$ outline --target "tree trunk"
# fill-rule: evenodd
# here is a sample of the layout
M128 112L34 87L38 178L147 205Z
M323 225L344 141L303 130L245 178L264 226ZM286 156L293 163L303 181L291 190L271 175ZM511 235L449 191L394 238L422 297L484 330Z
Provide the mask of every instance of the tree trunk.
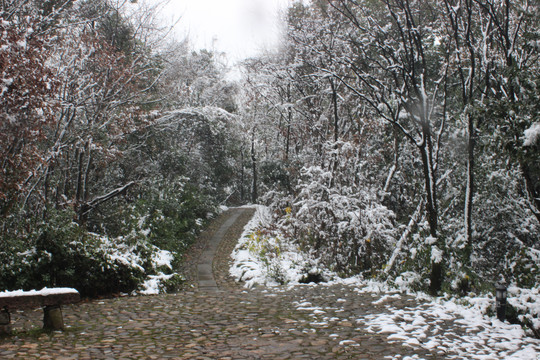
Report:
M426 213L428 221L430 234L431 237L437 239L438 227L438 215L436 189L436 184L432 156L432 149L429 129L424 129L424 140L425 140L420 148L421 157L423 166L424 180L426 193ZM442 286L443 276L442 266L441 262L437 262L432 259L431 262L430 287L429 289L431 294L436 295L440 290ZM444 248L438 239L434 245L439 245L439 249ZM433 243L430 248L433 252Z
M435 188L435 181L433 171L430 160L429 161L430 155L427 150L425 146L420 148L423 170L424 180L426 195L426 213L430 230L430 235L435 238L437 237L438 217Z
M254 205L257 201L258 196L257 191L257 168L256 164L255 145L255 133L253 130L252 134L251 149L252 172L253 181L252 184L252 202Z
M242 146L241 153L241 160L240 179L240 200L242 204L243 202L245 197L244 190L244 180L245 176L244 165L244 149Z
M465 252L465 258L466 264L470 264L470 258L472 251L472 213L474 193L474 157L475 137L474 120L472 116L468 114L468 130L467 159L467 183L464 214L465 230L466 241Z
M89 186L88 185L90 176L90 172L93 158L92 157L92 145L91 141L92 140L88 141L86 146L87 148L87 159L83 177L83 191L82 193L83 201L87 202L88 198L88 190Z
M337 142L339 138L339 121L338 104L338 100L337 91L334 82L332 78L329 79L330 82L332 94L333 109L334 121L334 127L333 131L334 135L334 149L336 152L334 155L332 170L332 177L331 181L330 188L333 188L335 183L335 178L338 166L338 161L339 161L337 153Z
M289 106L288 105L287 122L287 126L286 139L285 154L284 158L286 163L287 163L289 159L290 145L290 134L292 119L292 109L290 105ZM288 84L287 91L287 99L288 103L290 104L291 100L290 84Z
M83 159L84 153L82 150L78 149L76 151L77 169L77 184L75 198L77 203L80 203L82 199L82 179Z
M531 203L535 208L531 210L540 223L540 195L536 190L534 183L531 177L529 166L526 161L521 161L520 164L521 172L524 179L525 180L526 190Z
M381 202L384 202L387 196L389 187L394 176L397 171L399 164L399 142L398 131L397 131L394 126L394 155L393 164L388 174L382 193L381 198Z

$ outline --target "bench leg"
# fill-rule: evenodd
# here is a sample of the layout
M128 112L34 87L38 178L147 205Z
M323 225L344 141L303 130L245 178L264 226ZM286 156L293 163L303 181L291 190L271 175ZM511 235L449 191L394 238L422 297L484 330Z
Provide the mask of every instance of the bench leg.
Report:
M43 318L44 325L43 329L50 330L64 330L64 325L63 318L60 306L44 306L44 320Z
M5 308L0 311L0 335L6 334L10 334L11 333L10 314L7 308Z

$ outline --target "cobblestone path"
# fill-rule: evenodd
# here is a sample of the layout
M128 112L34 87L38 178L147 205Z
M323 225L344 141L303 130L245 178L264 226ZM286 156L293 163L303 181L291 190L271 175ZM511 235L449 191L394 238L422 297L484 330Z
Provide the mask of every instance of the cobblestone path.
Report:
M201 236L202 245L197 245L187 259L191 266L189 278L196 283L198 264L206 262L200 257L211 246L213 234L218 232L223 239L216 251L213 263L214 278L217 288L210 290L193 282L187 289L176 294L128 297L92 301L64 307L64 320L69 327L66 331L47 334L35 329L41 325L42 310L13 314L13 328L20 330L14 335L0 340L0 359L18 358L23 359L384 359L402 359L410 356L414 359L444 359L447 355L390 343L386 335L369 333L359 319L371 313L388 311L384 305L392 302L395 308L404 308L417 305L417 301L406 296L382 299L382 294L359 293L344 285L322 286L301 286L282 288L245 290L233 283L227 274L229 255L244 225L253 213L250 209L233 209L211 226L209 232ZM238 218L233 224L226 221L232 217Z

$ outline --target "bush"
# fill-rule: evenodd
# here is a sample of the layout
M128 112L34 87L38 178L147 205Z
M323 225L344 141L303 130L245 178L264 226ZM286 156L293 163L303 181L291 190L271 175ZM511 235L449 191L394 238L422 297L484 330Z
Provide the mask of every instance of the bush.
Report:
M287 212L286 220L281 222L284 232L291 234L299 240L301 247L309 251L315 251L321 259L330 266L330 270L346 274L355 274L361 272L366 272L373 275L382 268L386 261L391 247L395 244L395 228L393 222L394 214L378 202L374 191L360 190L345 184L340 184L331 173L319 167L311 167L303 171L304 177L297 187L298 193L293 205ZM336 182L331 186L332 181Z
M213 203L197 189L189 185L184 178L174 182L151 184L139 187L139 192L132 198L118 198L104 205L89 215L87 223L83 226L74 221L76 214L72 209L48 210L44 221L31 216L13 215L2 219L3 240L0 246L0 290L39 289L46 287L74 287L84 296L94 296L121 292L130 293L138 289L149 276L167 275L167 280L159 287L163 290L177 289L182 280L173 271L187 248L195 239L197 234L214 211Z
M164 186L162 190L156 191L149 191L139 197L129 210L126 230L144 234L152 245L180 254L184 252L195 239L198 233L215 211L215 208L210 200L190 185L186 184L179 189L172 186Z
M47 220L40 224L23 238L11 238L10 243L14 246L10 249L4 248L0 253L0 287L5 290L24 289L22 290L39 289L46 287L74 287L84 296L93 296L121 292L132 292L145 277L144 263L150 263L152 250L142 243L130 245L123 239L113 242L106 237L101 237L87 232L73 221L74 213L68 210L51 212Z

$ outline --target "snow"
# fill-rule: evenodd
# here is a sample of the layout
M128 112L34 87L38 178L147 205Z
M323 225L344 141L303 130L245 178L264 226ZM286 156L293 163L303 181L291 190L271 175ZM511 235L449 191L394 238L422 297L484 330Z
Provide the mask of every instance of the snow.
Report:
M524 289L513 286L508 287L508 303L523 314L518 316L521 321L528 320L532 324L535 329L540 329L540 288L528 289Z
M411 292L411 285L420 280L419 274L408 272L397 277L395 281L397 288L375 280L365 280L359 276L342 279L334 275L333 280L324 283L310 286L321 287L321 293L327 291L323 288L335 285L350 287L352 291L359 293L370 293L377 297L372 304L380 306L381 310L376 313L363 314L350 322L356 322L358 327L373 333L385 336L388 342L418 349L423 348L446 356L451 359L540 359L540 340L532 338L519 326L499 321L494 315L488 316L488 312L492 313L495 301L493 295L457 298L441 297L433 297L421 292ZM230 272L237 281L245 281L248 288L257 284L269 286L277 285L270 277L267 268L256 252L250 251L247 245L259 225L268 223L271 219L271 215L267 207L257 206L255 215L245 228L239 243L232 256L234 262ZM336 307L330 308L322 306L312 299L305 299L291 303L296 310L307 312L312 319L310 326L331 326L330 322L348 321L334 317L331 313L345 313L347 300L339 297L334 303ZM508 287L508 303L527 314L529 321L539 327L540 303L539 289L526 290L515 287ZM282 291L298 286L298 282L294 281L296 270L283 268L284 279L292 279ZM330 338L338 340L341 346L358 346L355 341L348 339L339 339L339 335L331 333ZM399 300L403 296L408 296L412 299L407 306L397 307L391 299ZM433 245L432 256L436 260L443 255L441 251ZM288 244L282 239L281 248L287 249ZM278 265L285 265L282 260ZM420 359L416 356L409 359Z
M358 344L353 340L344 340L340 341L339 345L343 346L347 345L348 346L359 346L359 344Z
M398 294L390 295L386 294L388 295L385 295L378 300L373 302L372 304L380 304L384 302L389 299L395 298L399 298L401 296Z
M7 86L11 86L13 84L14 80L13 78L6 78L2 79L2 82Z
M409 115L407 111L403 109L401 109L398 115L398 118L401 120L407 120L409 117Z
M433 263L437 263L437 264L442 262L443 251L441 250L436 246L432 246L431 251L431 260Z
M167 274L160 272L156 275L148 275L148 278L142 283L140 287L143 290L139 290L137 293L144 295L156 295L164 292L163 287L164 289L163 282L168 280L174 276L179 274L175 273ZM174 261L174 256L172 252L165 250L157 249L156 247L156 251L152 254L152 265L154 269L164 268L173 269L172 264L173 259Z
M445 356L450 359L540 359L540 340L529 337L520 326L502 322L495 318L485 315L486 311L494 302L493 296L479 297L469 297L458 299L434 298L422 293L415 293L404 294L393 290L386 284L371 280L367 281L355 276L354 278L336 280L329 284L314 285L321 288L337 284L341 284L360 294L370 293L375 299L372 304L382 306L380 310L363 314L352 320L361 329L385 337L390 344L398 344L416 349L422 348ZM330 318L329 309L322 307L313 300L309 301L293 302L293 305L298 310L308 312L313 320L310 324L347 321L347 319ZM336 313L344 312L343 303L336 301L332 310ZM388 300L395 299L399 300L402 296L407 298L402 300L405 306L396 306L394 302ZM345 339L340 341L341 346L355 346L354 342ZM329 338L338 339L340 335L332 334Z
M540 138L540 122L535 122L537 123L532 124L530 128L524 131L524 139L523 146L533 146L537 143Z
M171 263L174 259L174 258L173 254L169 251L165 250L159 250L154 253L152 259L153 264L154 268L165 267L172 269L172 267Z
M395 280L395 284L401 291L405 291L413 287L413 284L417 284L421 281L421 277L417 273L410 271L406 272L404 272L397 276Z
M468 299L475 305L471 307L460 304L455 300L445 300L437 298L429 302L421 303L417 306L398 309L391 305L386 305L384 311L357 319L357 322L366 326L369 332L380 334L388 334L388 341L401 343L405 346L419 347L447 354L452 358L485 359L519 359L526 355L530 360L540 355L540 341L527 337L523 330L519 326L501 322L496 319L484 315L481 309L487 306L492 299Z
M28 296L32 295L33 296L44 296L53 295L78 293L77 289L69 288L49 288L45 287L41 290L37 290L23 291L24 290L6 291L0 292L0 297L4 298L7 297Z
M144 272L143 263L143 259L139 256L135 250L135 246L128 246L124 244L117 244L115 246L107 241L102 248L103 251L112 263L117 262L129 267L138 269Z
M142 289L138 293L145 295L156 295L161 293L161 285L162 281L167 280L174 276L176 274L166 274L160 273L157 275L149 275L149 278L141 285Z
M437 242L437 238L430 236L426 237L426 241L425 239L426 244L431 245L435 244Z
M3 84L2 86L0 83L0 96L3 96L5 92L6 92L9 90L9 86L13 83L13 78L4 78L6 79L1 79Z
M268 208L263 206L257 205L255 208L255 213L252 219L247 223L236 247L231 255L234 262L230 269L230 275L238 281L244 281L246 287L250 288L251 287L258 283L267 283L264 265L261 260L256 258L254 254L251 253L248 247L248 243L256 228L263 224L268 223L271 219L271 215Z

